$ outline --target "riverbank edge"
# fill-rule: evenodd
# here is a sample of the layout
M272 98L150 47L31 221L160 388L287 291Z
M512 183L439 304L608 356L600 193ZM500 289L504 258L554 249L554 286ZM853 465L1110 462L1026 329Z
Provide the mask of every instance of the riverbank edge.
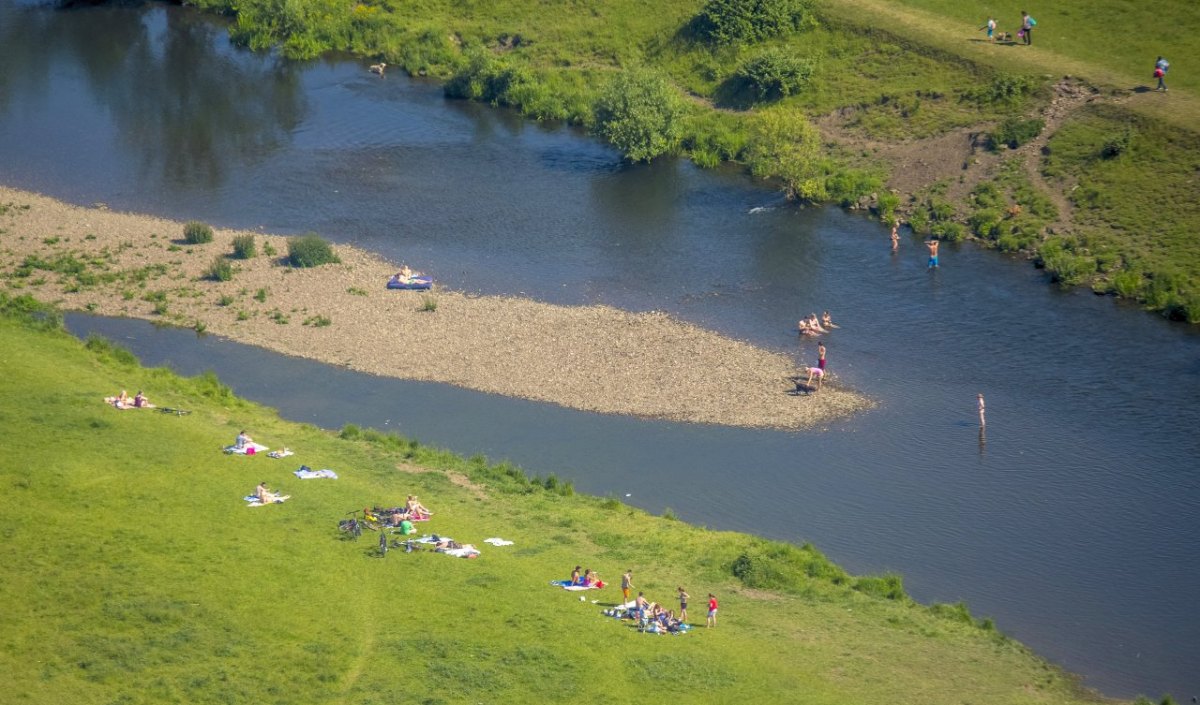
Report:
M725 573L720 590L746 611L776 612L783 600L814 611L824 602L846 603L845 620L866 621L871 617L894 624L895 610L918 610L951 634L975 634L997 662L1007 658L1029 661L1029 672L1042 674L1033 682L1020 688L1022 697L1002 702L1117 702L1083 686L1079 677L1039 657L1027 647L997 632L991 620L973 618L963 603L924 605L915 602L904 592L899 575L851 576L809 544L802 546L741 533L717 531L680 522L672 516L656 517L611 498L577 495L569 483L547 478L530 477L507 463L492 465L479 455L468 458L395 435L348 426L337 432L283 420L274 409L237 398L211 374L186 379L166 369L144 369L129 352L103 339L79 340L63 329L54 309L32 300L10 300L0 291L0 338L15 335L3 328L25 329L32 344L19 346L23 354L38 356L37 343L52 335L71 342L71 355L89 359L89 376L99 379L115 377L153 389L159 403L191 409L186 413L221 434L236 421L276 437L292 437L294 447L317 446L327 455L331 447L350 466L362 465L365 458L395 466L387 476L373 474L374 482L392 484L405 472L404 484L439 487L493 502L519 503L542 495L553 501L552 514L576 516L561 504L578 502L585 511L620 512L622 524L637 524L629 533L652 525L664 540L678 541L681 531L733 546L732 553L741 553L732 564L720 566ZM91 400L100 414L83 410L88 389L41 389L42 397L74 406L78 420L56 416L62 424L111 430L113 422L98 419L103 410L98 398ZM40 412L22 401L29 395L6 397L22 403L16 408L0 409L11 420L29 419ZM773 575L777 580L784 571L798 584L791 589L756 586L754 576ZM86 442L105 457L113 459L141 453L145 440L136 448L97 448L91 434ZM92 491L130 491L124 484L88 484ZM133 410L120 415L141 422L163 417ZM37 443L44 454L64 452L63 448ZM447 478L448 483L431 483L423 478L425 473ZM711 556L684 570L703 570L698 565L712 567ZM879 640L881 655L893 647L889 639ZM529 513L524 504L508 513L513 517ZM680 567L659 564L674 577ZM92 534L103 536L102 524L95 525ZM939 671L958 668L952 664L940 664ZM28 467L49 467L53 463L30 463ZM777 617L767 617L766 622L778 628ZM142 434L161 425L143 425ZM165 483L179 485L168 472ZM806 564L788 563L801 555ZM56 353L48 350L44 358L53 360ZM288 521L285 532L298 530ZM695 584L701 580L667 580ZM739 561L750 567L739 573ZM768 562L774 570L762 570Z
M793 358L680 321L662 312L632 313L602 305L562 306L509 296L481 296L438 288L430 292L390 291L383 286L397 265L351 245L336 245L341 262L302 270L288 265L284 256L294 238L251 231L215 229L211 243L189 244L182 239L184 223L146 215L113 212L101 203L88 209L27 191L0 186L0 273L10 291L29 294L67 309L102 315L132 317L189 328L279 352L382 376L450 384L466 389L534 400L586 411L683 422L791 430L820 428L874 407L873 400L829 382L818 393L798 392L802 375ZM234 239L252 239L259 257L235 259ZM229 281L213 280L211 270L218 265L229 268Z

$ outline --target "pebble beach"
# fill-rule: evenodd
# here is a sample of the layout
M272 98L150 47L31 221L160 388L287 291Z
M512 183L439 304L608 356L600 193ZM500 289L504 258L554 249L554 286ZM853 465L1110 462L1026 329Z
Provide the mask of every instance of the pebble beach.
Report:
M10 295L28 294L66 309L144 319L193 328L278 352L383 376L446 383L474 390L541 401L581 410L697 423L792 429L813 428L871 407L870 399L833 381L814 394L794 394L797 370L790 356L739 341L656 312L632 313L603 305L561 306L518 297L477 295L440 288L429 291L390 291L384 285L399 265L349 245L334 245L341 262L302 270L286 265L287 237L260 232L215 229L213 242L191 245L182 241L184 223L145 215L114 212L101 204L83 208L30 192L0 187L0 280ZM231 281L213 281L203 277L216 258L229 256L236 236L253 235L259 256L234 261ZM85 271L47 263L82 262Z

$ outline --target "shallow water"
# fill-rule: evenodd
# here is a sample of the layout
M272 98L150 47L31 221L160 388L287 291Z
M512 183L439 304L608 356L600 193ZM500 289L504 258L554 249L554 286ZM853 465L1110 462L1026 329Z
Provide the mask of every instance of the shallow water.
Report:
M349 60L294 64L230 48L219 25L177 8L152 5L109 6L66 12L0 0L0 182L76 202L278 232L317 231L428 270L450 287L569 303L602 302L637 310L658 309L811 361L814 343L798 344L790 330L799 314L830 308L843 327L828 337L830 367L839 380L876 398L880 408L820 433L729 429L603 416L428 384L383 380L145 323L72 316L73 330L99 329L153 364L170 364L188 373L213 368L240 393L280 408L286 416L328 427L352 423L390 429L468 454L511 459L536 474L557 473L588 493L617 495L655 512L669 506L686 521L816 544L854 572L900 571L911 593L923 600L966 600L973 610L1110 695L1200 693L1200 661L1190 640L1200 629L1197 609L1200 480L1194 470L1200 437L1200 335L1085 292L1057 292L1029 264L970 247L945 247L940 271L926 272L918 241L906 239L898 256L889 255L886 231L871 221L833 209L797 210L733 172L704 172L678 160L625 168L611 150L569 129L527 123L504 111L444 100L437 87L389 75L381 80ZM987 394L989 431L982 443L973 409L976 392Z

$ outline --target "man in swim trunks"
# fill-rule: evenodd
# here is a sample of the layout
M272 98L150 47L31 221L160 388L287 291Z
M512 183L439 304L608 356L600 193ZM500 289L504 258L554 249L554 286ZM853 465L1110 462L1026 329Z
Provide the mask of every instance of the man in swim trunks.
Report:
M939 241L935 239L931 239L926 243L929 250L928 268L938 268L938 255Z
M823 342L819 342L817 350L818 352L818 367L822 370L824 370L826 365L826 349Z
M632 587L632 571L630 568L626 573L622 575L621 584L621 588L623 596L623 604L627 604L629 600L630 591Z

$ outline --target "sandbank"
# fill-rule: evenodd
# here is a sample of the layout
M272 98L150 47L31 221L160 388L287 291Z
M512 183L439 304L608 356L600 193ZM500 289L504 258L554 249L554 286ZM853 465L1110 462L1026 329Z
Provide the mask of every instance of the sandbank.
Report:
M0 275L9 294L29 294L67 309L160 321L195 328L267 349L384 376L446 383L474 390L553 403L580 410L741 427L811 428L871 407L869 399L832 381L815 394L794 395L796 364L788 355L739 341L656 312L632 313L603 305L565 306L506 296L483 296L437 288L432 292L386 291L385 284L398 265L350 245L334 246L342 262L309 269L286 267L287 237L259 232L214 229L214 242L191 246L182 241L183 223L152 216L114 212L101 205L85 208L26 191L0 187ZM234 262L233 280L221 283L202 278L216 257L231 255L234 236L254 235L260 256ZM69 256L86 265L84 274L21 266L31 255L47 263ZM275 257L261 254L265 244L277 251ZM423 310L432 298L437 310Z

